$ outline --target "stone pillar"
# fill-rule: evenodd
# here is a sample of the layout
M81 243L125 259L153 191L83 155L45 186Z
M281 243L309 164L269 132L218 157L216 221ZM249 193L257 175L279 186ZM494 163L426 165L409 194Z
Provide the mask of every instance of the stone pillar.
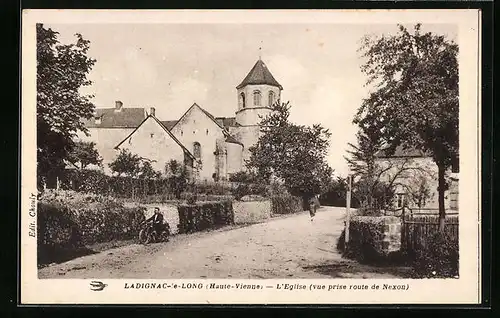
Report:
M382 244L382 250L383 254L387 254L401 250L401 219L398 217L392 216L384 217L384 230Z

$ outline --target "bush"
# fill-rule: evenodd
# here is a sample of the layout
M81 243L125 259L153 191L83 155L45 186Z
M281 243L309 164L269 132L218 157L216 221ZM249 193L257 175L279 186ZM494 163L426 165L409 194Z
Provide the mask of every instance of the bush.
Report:
M303 202L302 198L297 197L289 195L282 195L280 196L275 196L271 197L272 211L273 214L291 214L300 212L304 211L303 206Z
M249 186L246 184L239 184L233 191L232 193L236 200L241 200L242 197L249 194Z
M195 201L190 201L192 205L194 202L205 201L231 201L235 198L231 195L217 195L201 194L197 194L189 192L185 192L181 194L181 199L187 201L188 199L189 198L194 196L195 197Z
M184 194L184 199L186 200L187 204L194 204L197 200L197 195L193 193L189 192L185 193Z
M221 226L234 224L234 214L231 201L224 201L222 202L199 202L195 204L183 204L178 207L179 219L179 223L178 227L179 233L189 233L201 231L209 229L213 229Z
M221 182L211 182L205 181L207 182L201 182L189 185L188 189L187 191L196 193L200 194L215 195L227 195L231 194L231 188L230 184L226 184Z
M459 272L459 251L458 240L454 239L449 235L440 233L439 232L428 238L425 248L417 252L417 258L415 262L414 269L416 274L421 277L433 277L446 278L458 276Z
M304 211L303 201L302 198L291 195L283 184L272 182L267 188L267 196L270 198L272 207L272 214L290 214Z
M253 184L249 184L249 193L247 193L251 195L266 196L268 192L268 186L264 184L258 183L251 183Z
M252 183L256 181L256 180L255 176L245 171L240 171L235 173L234 173L229 176L229 181L233 182L246 183Z
M273 182L268 186L267 191L267 196L271 197L276 196L286 196L290 195L290 194L287 189L283 184L275 182Z
M385 226L384 218L380 217L368 217L356 217L350 220L349 237L349 241L347 250L344 250L344 256L355 259L361 262L370 262L379 261L382 254L382 243L384 232L384 224ZM344 235L344 242L345 240L345 233Z
M89 195L68 191L49 191L40 196L38 204L38 250L39 262L44 263L53 261L61 254L73 251L90 244L108 242L113 240L130 239L136 237L140 229L140 224L145 220L144 209L139 207L127 208L113 199L97 195Z
M63 255L67 250L76 250L84 246L83 245L80 232L70 209L41 202L39 202L37 209L37 236L38 258L38 264L50 263Z
M76 219L82 238L82 242L86 245L97 243L109 242L113 240L130 239L137 237L140 230L140 224L145 220L143 208L126 208L121 205L110 204L98 209L83 209L79 210Z

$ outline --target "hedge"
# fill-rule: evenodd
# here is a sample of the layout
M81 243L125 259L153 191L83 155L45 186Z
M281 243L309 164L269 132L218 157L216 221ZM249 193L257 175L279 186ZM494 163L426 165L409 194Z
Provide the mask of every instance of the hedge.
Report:
M457 277L459 274L459 249L458 240L454 239L454 237L448 234L442 234L438 232L427 238L427 243L423 249L417 252L417 257L414 264L414 268L415 274L419 277L424 277L428 278L432 277L439 278L444 278Z
M98 196L64 193L60 195L41 197L38 203L38 253L39 263L45 263L55 261L63 254L71 253L91 244L108 242L114 240L131 239L137 237L141 223L145 220L144 209L140 207L125 207L121 204L111 199L104 199Z
M179 220L179 233L190 233L217 228L221 226L234 224L234 214L231 201L223 201L221 202L200 202L193 204L182 204L178 206Z
M294 196L288 195L281 195L277 196L272 196L271 198L272 214L291 214L300 212L304 211L302 198Z
M109 176L98 170L84 170L66 170L59 175L60 185L61 189L89 193L108 195L120 198L131 198L145 200L149 197L159 197L165 200L179 199L182 192L188 192L210 196L234 196L239 197L249 194L265 196L268 190L267 185L261 184L253 184L214 182L205 181L201 182L191 183L179 186L178 180L171 177L163 177L156 179L145 179L120 176Z
M38 264L45 264L65 259L65 254L70 254L72 250L75 252L83 248L82 238L73 214L71 210L65 207L39 202L37 206L38 211L37 234Z
M182 200L186 200L190 199L194 194L196 201L231 201L235 198L231 195L215 195L200 193L196 193L198 194L187 192L183 192L180 197Z

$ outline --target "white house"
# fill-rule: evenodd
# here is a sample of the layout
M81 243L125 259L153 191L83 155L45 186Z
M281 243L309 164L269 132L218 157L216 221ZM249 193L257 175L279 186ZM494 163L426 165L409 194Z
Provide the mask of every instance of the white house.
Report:
M115 101L115 107L109 108L95 108L94 117L84 122L89 132L89 137L83 133L79 133L78 138L80 141L93 142L96 144L96 148L103 160L102 170L109 175L111 171L108 165L113 161L117 153L114 147L133 131L137 128L146 117L146 109L138 107L125 107L121 101Z
M417 150L409 150L402 147L398 147L393 154L389 155L384 151L379 151L376 155L376 161L381 173L381 180L387 182L391 182L395 185L396 193L395 208L399 208L405 205L415 210L438 210L438 169L431 156ZM445 194L445 209L454 211L458 210L458 164L454 166L446 172L446 177L449 187Z

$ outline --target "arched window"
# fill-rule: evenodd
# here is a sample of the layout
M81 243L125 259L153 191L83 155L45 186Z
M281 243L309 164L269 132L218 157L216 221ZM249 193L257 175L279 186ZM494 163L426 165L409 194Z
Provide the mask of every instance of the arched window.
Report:
M193 147L193 154L195 158L200 159L201 157L201 147L200 143L196 142L194 142Z
M253 94L254 100L254 106L260 106L261 104L261 92L257 90L256 91L255 90Z
M241 108L245 108L246 107L245 100L245 95L243 91L240 95L240 102Z
M273 91L270 91L269 93L268 100L268 104L270 107L274 104L275 100L275 95Z

